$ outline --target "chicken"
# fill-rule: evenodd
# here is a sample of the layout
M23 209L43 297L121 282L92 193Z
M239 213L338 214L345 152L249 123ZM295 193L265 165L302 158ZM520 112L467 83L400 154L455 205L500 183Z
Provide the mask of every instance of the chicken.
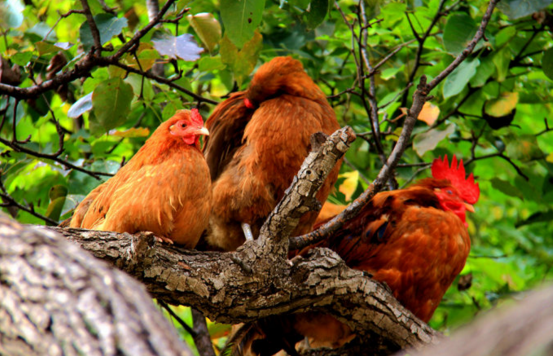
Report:
M261 66L253 78L247 90L235 93L217 107L205 124L211 134L206 143L204 153L210 170L213 183L213 208L208 231L205 238L206 249L215 249L231 251L242 245L246 238L256 237L266 218L283 196L310 150L310 136L317 132L332 133L340 128L333 110L328 103L324 94L305 72L301 63L290 57L277 57ZM321 203L326 199L337 179L340 163L332 171L316 196ZM309 232L317 216L317 212L311 212L304 215L293 235L298 235Z
M449 168L447 156L443 160L435 159L432 165L432 178L424 179L406 189L379 193L364 207L358 216L346 222L341 229L321 242L300 252L302 256L315 247L327 247L338 253L350 268L369 272L375 280L387 283L397 300L425 323L429 321L451 283L464 267L471 245L466 222L466 211L474 212L473 206L479 199L479 188L472 174L466 179L462 159L458 166L455 155ZM286 322L271 321L271 329L264 328L265 322L260 323L265 339L253 341L253 349L263 355L268 355L294 344L307 336L312 347L340 347L354 336L349 328L330 316L315 312L287 316ZM293 329L279 328L274 325L292 325ZM277 338L281 339L279 347L275 347ZM270 334L278 328L278 336ZM320 221L315 227L322 225L326 221ZM250 339L261 337L249 335ZM340 210L335 206L329 208Z
M209 169L200 150L199 136L209 134L197 109L178 111L173 117L161 124L131 160L110 179L93 190L77 207L70 223L70 227L109 231L134 233L142 231L151 231L157 237L191 248L195 247L202 233L207 226L211 209L211 185Z

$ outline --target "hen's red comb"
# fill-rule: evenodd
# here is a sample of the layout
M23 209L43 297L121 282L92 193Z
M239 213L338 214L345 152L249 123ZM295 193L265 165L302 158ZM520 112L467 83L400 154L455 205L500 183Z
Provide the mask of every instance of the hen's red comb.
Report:
M191 111L190 120L193 125L201 127L204 125L203 119L197 108L192 108Z
M465 180L465 170L462 159L460 161L458 166L456 157L454 154L450 168L447 155L445 155L443 161L438 158L433 161L432 166L432 176L436 179L448 179L454 187L459 191L461 198L470 204L474 204L478 201L480 192L478 184L474 182L474 178L472 173Z

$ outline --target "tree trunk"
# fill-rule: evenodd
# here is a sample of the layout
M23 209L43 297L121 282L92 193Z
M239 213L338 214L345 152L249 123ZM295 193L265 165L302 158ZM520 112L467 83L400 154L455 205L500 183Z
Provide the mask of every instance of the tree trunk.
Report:
M124 273L95 258L59 235L46 229L37 229L19 224L0 213L0 355L38 356L71 355L163 355L167 356L192 355L191 351L179 338L175 330L156 308L142 285Z

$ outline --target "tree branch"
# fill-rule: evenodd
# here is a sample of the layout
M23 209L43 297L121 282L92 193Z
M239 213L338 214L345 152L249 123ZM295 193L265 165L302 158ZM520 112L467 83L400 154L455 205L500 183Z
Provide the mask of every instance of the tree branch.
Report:
M213 104L218 104L216 101L202 97L192 92L173 83L168 79L140 71L124 65L119 62L122 56L140 43L140 39L146 35L153 27L160 23L163 17L175 0L168 0L156 16L142 29L135 34L132 39L125 43L113 56L103 57L89 53L80 61L76 64L74 69L57 75L50 80L47 80L39 84L24 88L9 85L0 83L0 95L5 94L13 97L17 99L32 99L50 90L54 90L60 86L77 79L89 76L93 68L97 67L105 67L111 65L119 66L128 71L136 73L157 81L187 94L200 102L205 102ZM94 31L92 30L95 25L91 14L85 12L88 21L92 20L91 30L94 37ZM86 0L81 1L86 4ZM96 37L94 39L96 47Z
M277 314L303 312L316 309L332 315L349 326L364 340L385 345L388 353L410 346L418 348L430 343L436 343L440 335L400 305L385 287L367 277L363 272L349 269L337 254L327 249L316 249L304 258L278 261L278 269L274 265L275 261L254 257L262 253L262 244L248 243L237 252L230 253L190 251L160 244L150 234L134 235L77 229L43 228L55 230L93 254L97 258L104 259L143 282L153 297L174 305L189 305L201 311L212 320L224 323L247 322ZM235 261L236 257L246 260L246 255L257 259L249 272Z
M93 38L94 44L90 52L92 54L96 56L100 56L102 49L101 43L100 34L95 22L92 14L87 0L81 0L81 4L83 8L83 11L85 15Z

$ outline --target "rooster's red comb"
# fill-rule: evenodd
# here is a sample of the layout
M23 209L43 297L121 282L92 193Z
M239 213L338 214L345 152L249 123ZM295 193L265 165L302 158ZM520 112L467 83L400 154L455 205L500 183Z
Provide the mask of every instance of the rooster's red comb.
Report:
M459 191L461 198L470 204L475 204L478 200L480 192L478 184L474 182L474 177L472 173L465 180L465 170L462 159L460 161L457 165L457 159L454 154L450 168L447 155L445 155L443 161L439 158L435 159L432 164L432 176L436 179L448 179L454 187Z
M205 124L204 123L202 117L197 108L192 108L191 111L190 120L193 125L201 127Z

